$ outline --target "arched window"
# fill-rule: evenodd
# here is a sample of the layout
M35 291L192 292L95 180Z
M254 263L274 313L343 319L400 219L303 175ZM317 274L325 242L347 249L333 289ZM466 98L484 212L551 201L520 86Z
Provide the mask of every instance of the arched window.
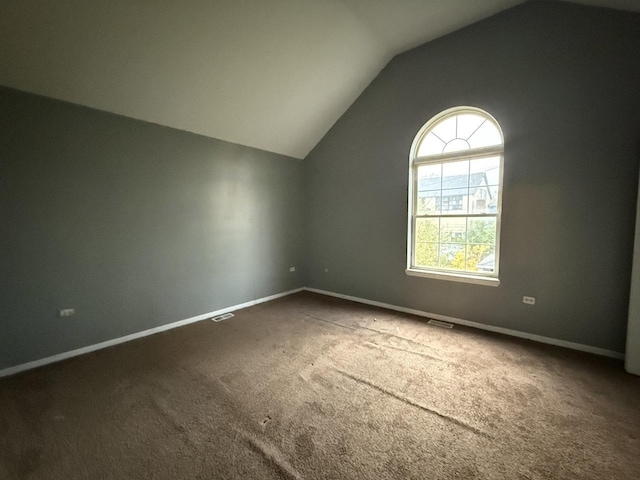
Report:
M498 285L501 206L504 142L502 132L496 120L485 111L471 107L456 107L440 113L426 123L415 137L410 153L408 251L407 274L490 285Z

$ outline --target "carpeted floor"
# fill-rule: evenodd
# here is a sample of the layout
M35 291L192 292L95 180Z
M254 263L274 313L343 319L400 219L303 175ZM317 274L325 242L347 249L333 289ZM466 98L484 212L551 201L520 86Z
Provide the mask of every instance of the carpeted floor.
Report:
M305 292L237 312L235 318L221 323L206 321L0 380L0 479L390 479L640 479L640 378L624 373L621 362L461 327L448 330L428 325L422 319Z

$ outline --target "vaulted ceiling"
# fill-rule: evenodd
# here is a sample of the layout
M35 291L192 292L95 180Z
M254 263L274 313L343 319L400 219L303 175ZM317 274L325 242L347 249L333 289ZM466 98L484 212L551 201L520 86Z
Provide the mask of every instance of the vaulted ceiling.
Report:
M139 119L303 159L342 114L394 55L522 2L518 0L98 0L3 0L0 6L0 85L3 85ZM640 10L639 0L581 0L585 3Z

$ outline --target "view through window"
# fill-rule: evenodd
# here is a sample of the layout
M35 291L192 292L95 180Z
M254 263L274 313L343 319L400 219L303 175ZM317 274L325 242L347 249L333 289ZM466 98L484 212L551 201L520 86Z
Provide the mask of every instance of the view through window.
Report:
M409 270L440 273L452 272L460 274L493 277L498 276L499 241L503 155L503 137L497 122L487 112L469 107L460 107L443 112L429 121L417 135L411 154L409 249L408 266Z

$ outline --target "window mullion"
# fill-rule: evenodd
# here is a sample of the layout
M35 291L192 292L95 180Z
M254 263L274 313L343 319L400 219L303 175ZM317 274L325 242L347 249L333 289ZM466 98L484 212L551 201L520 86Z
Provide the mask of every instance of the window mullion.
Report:
M414 165L421 165L433 163L447 163L467 159L471 159L503 155L504 151L503 147L501 145L499 148L491 147L474 149L465 151L461 151L420 157L415 157L413 161Z

